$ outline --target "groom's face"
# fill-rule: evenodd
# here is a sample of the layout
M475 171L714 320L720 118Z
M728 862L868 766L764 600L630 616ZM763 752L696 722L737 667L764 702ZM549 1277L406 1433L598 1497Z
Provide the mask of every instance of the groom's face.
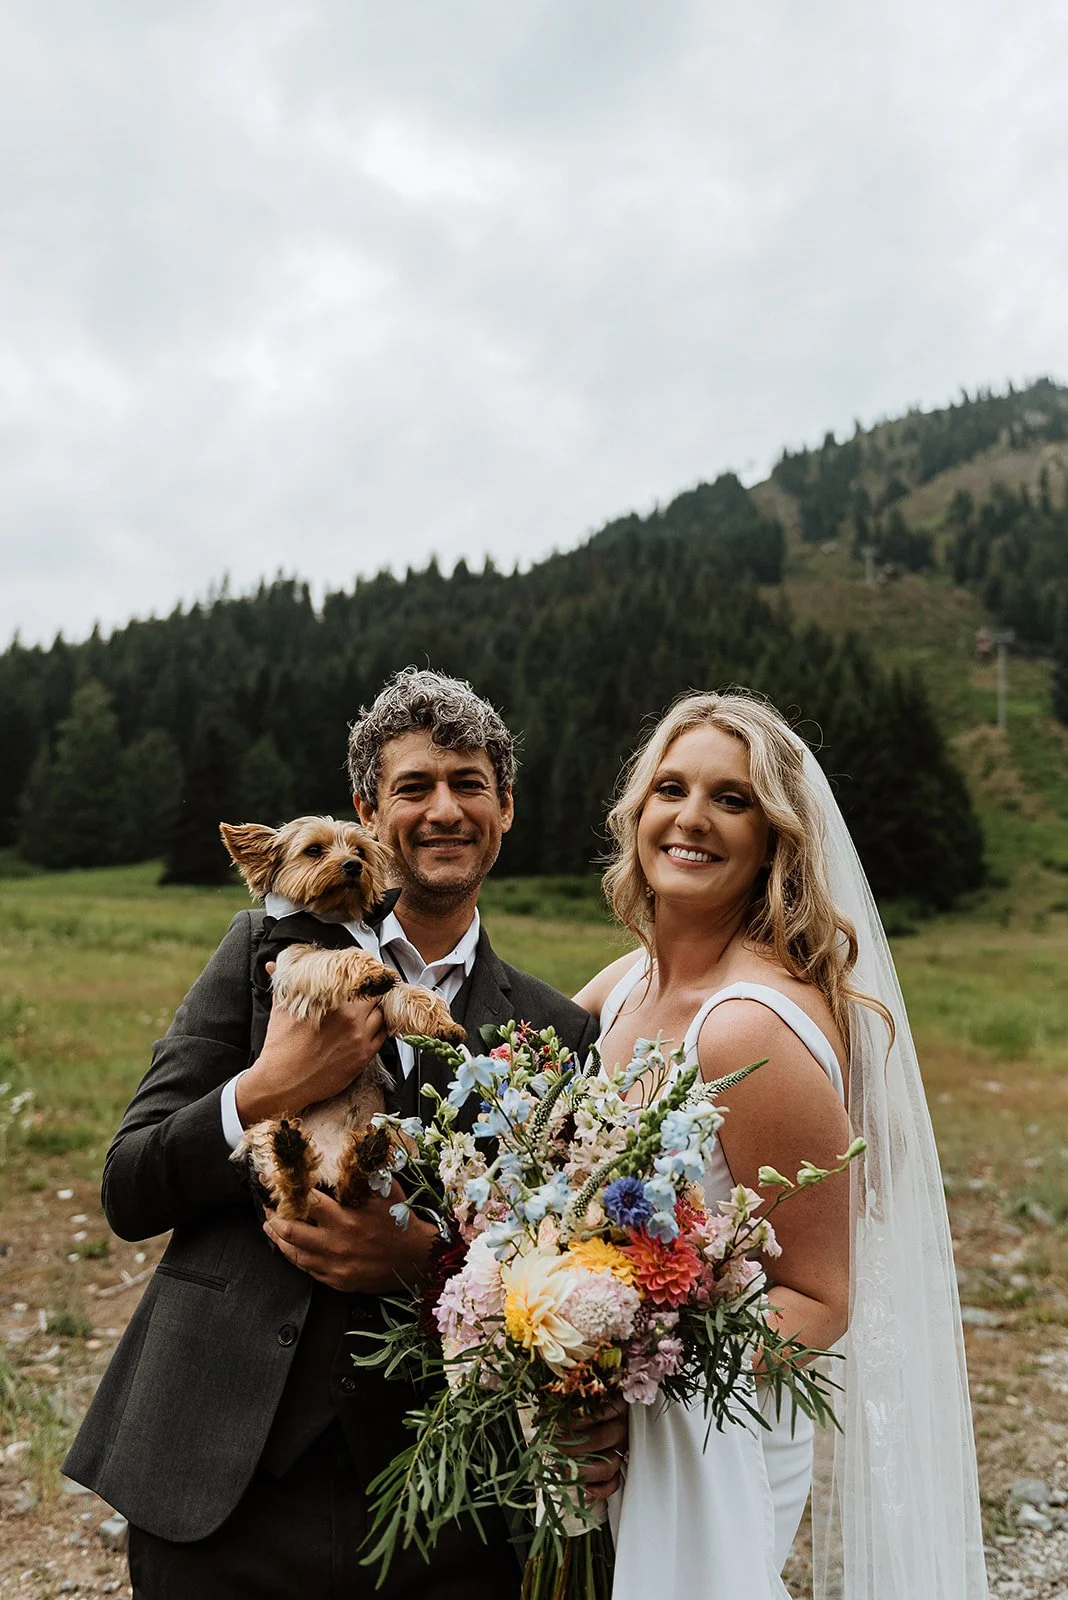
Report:
M511 827L513 813L511 791L500 796L492 763L484 750L445 750L434 744L429 734L416 729L392 740L383 748L376 808L355 800L361 819L394 854L397 881L408 900L444 909L474 895L497 858L504 833Z

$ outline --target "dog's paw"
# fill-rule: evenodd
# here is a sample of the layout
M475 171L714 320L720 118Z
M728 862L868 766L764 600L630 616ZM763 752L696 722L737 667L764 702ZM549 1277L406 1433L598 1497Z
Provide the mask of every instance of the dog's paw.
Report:
M412 1034L438 1038L453 1043L462 1043L466 1038L466 1032L452 1017L447 1004L441 997L420 986L400 982L382 1002L382 1010L387 1030L393 1036Z
M313 946L291 946L279 954L273 980L275 1002L299 1020L307 1019L316 1027L320 1026L325 1016L346 1002L358 997L378 997L388 992L397 982L396 974L370 954L360 949L328 950Z
M247 1131L233 1159L246 1161L250 1174L264 1191L280 1217L291 1220L305 1220L309 1211L310 1196L315 1186L322 1158L307 1135L299 1119L283 1117L255 1124Z
M352 1130L347 1137L340 1156L335 1187L336 1198L341 1205L354 1209L366 1204L371 1192L370 1178L383 1172L390 1172L392 1167L393 1139L391 1131L383 1127L367 1127Z
M361 997L379 997L387 993L394 988L398 981L395 973L383 966L376 971L371 972L360 981L356 992Z

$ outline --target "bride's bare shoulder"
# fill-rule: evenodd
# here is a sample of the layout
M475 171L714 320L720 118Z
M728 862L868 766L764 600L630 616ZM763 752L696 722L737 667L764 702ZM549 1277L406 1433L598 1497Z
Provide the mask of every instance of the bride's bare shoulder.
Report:
M845 1064L847 1057L847 1047L837 1027L829 1003L815 985L796 978L773 960L753 951L742 965L735 981L743 981L776 989L804 1011L831 1043L841 1064ZM727 1024L727 1017L722 1017L721 1024Z
M641 950L633 949L608 965L592 978L587 983L574 997L576 1003L592 1014L599 1016L610 993L626 972L630 970L640 958Z

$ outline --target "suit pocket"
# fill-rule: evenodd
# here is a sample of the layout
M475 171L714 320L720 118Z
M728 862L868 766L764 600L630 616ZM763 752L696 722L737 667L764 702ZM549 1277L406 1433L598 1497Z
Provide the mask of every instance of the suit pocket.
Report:
M225 1292L228 1287L228 1280L218 1276L200 1273L162 1261L156 1268L157 1275L167 1276L219 1292Z

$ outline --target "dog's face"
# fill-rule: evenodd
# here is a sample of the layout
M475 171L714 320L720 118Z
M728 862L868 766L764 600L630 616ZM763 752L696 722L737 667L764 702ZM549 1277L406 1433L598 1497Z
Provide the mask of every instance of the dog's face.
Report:
M260 824L220 825L220 834L227 849L252 894L262 897L271 890L329 920L345 921L358 919L380 900L388 887L392 862L389 851L358 823L340 822L328 816L301 817L276 830Z

